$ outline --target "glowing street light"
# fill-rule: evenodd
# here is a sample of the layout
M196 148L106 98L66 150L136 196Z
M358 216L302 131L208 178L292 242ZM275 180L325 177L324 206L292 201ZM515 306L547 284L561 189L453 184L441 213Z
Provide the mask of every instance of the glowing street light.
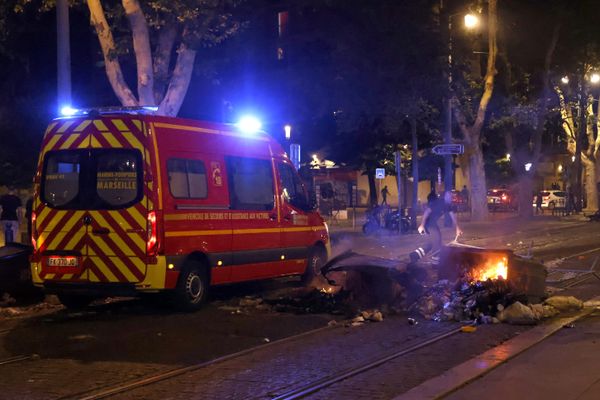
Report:
M511 157L511 155L512 154L508 153L506 155L506 160L509 161L510 161Z
M524 166L526 171L529 172L532 166L532 163L530 162L526 163Z
M292 129L291 125L287 124L284 126L285 138L288 140L290 140L291 136L291 129Z
M600 82L600 74L596 73L593 73L590 77L590 81L592 84L596 84Z
M568 76L564 76L561 78L561 82L564 84L568 84L569 82L569 78Z
M467 29L472 29L476 28L479 24L479 18L474 14L469 13L464 16L464 24Z

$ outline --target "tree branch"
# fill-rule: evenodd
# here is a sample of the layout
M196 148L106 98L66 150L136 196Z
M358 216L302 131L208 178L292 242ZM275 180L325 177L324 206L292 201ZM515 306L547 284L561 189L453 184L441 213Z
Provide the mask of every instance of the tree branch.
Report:
M485 80L484 92L481 98L475 121L472 128L472 132L480 132L484 122L486 110L493 93L494 83L494 78L497 71L496 70L495 65L497 53L497 45L496 41L497 33L497 0L489 0L488 9L488 21L489 26L488 33L488 51L487 70Z
M167 92L163 100L159 106L158 115L176 116L181 106L191 79L196 53L196 51L189 48L185 43L181 43L178 50L177 62L172 75Z
M122 2L125 12L130 24L132 32L134 53L136 57L138 91L139 103L142 105L154 105L154 78L152 66L152 57L148 27L146 19L137 0L123 0Z
M163 27L159 33L158 40L154 55L154 98L156 103L160 104L164 96L169 76L169 68L171 56L177 33L175 27L171 25L168 25Z
M123 106L137 106L138 102L131 90L124 79L120 65L116 56L116 52L114 40L109 26L107 22L101 5L99 0L87 0L87 4L90 12L91 23L95 28L103 54L107 76L115 94Z

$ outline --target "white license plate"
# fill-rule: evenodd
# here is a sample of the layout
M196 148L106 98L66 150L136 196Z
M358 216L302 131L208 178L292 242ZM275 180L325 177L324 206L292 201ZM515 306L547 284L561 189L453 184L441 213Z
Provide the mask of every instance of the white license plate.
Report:
M48 258L48 266L59 267L77 267L78 265L78 261L77 257L52 257Z

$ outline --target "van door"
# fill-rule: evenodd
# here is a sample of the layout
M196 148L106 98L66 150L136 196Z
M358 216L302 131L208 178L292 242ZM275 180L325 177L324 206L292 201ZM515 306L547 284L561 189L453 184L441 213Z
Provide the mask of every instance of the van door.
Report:
M147 197L143 193L143 155L138 149L124 148L104 148L90 150L90 178L88 186L89 192L90 210L84 223L88 225L88 256L90 261L89 282L124 283L137 283L144 279L146 271Z
M286 261L285 265L286 273L303 273L306 265L306 259L311 246L312 230L308 214L309 204L308 197L301 181L293 166L286 160L277 162L277 168L279 173L281 184L280 190L282 199L281 206L281 213L282 241L285 253Z
M232 281L250 280L279 275L283 273L280 262L282 256L280 230L280 218L275 197L276 189L272 160L244 157L226 157L232 232Z
M81 195L81 183L85 160L85 151L52 151L45 154L41 188L36 207L36 228L38 236L37 241L38 253L42 255L40 276L43 280L77 282L86 282L88 278L87 270L84 265L87 255L87 227L83 222L86 211L75 208Z
M97 148L90 149L51 151L46 153L41 186L41 200L46 206L37 219L40 247L42 251L42 265L56 275L43 278L77 281L116 283L140 282L145 276L147 200L143 190L143 161L141 152L136 149Z

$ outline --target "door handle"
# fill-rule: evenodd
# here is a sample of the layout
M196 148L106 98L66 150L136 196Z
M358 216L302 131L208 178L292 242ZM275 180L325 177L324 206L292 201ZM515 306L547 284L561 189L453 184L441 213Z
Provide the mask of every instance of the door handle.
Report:
M101 235L109 234L109 232L110 232L108 228L96 228L92 230L93 235L94 234Z

